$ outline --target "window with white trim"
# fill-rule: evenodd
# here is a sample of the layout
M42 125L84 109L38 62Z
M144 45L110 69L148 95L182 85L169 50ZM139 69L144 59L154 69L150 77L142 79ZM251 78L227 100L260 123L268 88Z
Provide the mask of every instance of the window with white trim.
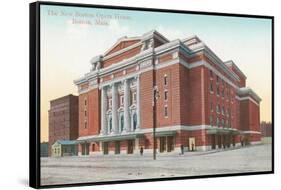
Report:
M164 100L167 101L168 99L168 91L166 89L164 92Z
M228 108L226 108L225 112L226 110L226 116L229 117L229 115Z
M164 110L164 115L167 119L168 115L168 107L169 106L165 105Z
M168 78L166 73L164 76L164 85L167 86L168 82Z
M213 74L212 70L209 71L210 75L210 78L213 78Z
M211 81L210 84L210 92L211 92L215 91L213 89L213 85Z
M216 112L219 113L220 113L220 105L217 105L216 108Z

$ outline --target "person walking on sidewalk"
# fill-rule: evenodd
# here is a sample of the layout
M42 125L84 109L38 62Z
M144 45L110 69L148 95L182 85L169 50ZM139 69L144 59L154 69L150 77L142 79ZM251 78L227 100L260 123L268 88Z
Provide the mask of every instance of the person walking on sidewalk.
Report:
M140 154L142 157L143 153L143 147L141 147L140 150Z
M181 155L185 154L184 153L184 146L182 145L180 146L181 150Z

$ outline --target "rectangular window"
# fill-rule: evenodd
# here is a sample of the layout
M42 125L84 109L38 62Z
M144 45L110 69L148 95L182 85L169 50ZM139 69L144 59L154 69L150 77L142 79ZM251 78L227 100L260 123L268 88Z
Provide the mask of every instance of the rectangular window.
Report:
M87 116L87 110L84 110L84 116Z
M217 91L216 92L218 97L220 94L220 92L218 84L217 86Z
M87 105L87 99L84 100L84 105Z
M86 130L87 126L87 121L85 121L84 123L84 127Z
M213 92L213 85L211 81L210 86L210 92Z
M167 75L165 75L164 78L164 85L166 86L168 82L167 77Z
M213 118L211 114L210 119L210 125L213 126Z
M168 99L168 91L165 91L164 94L164 100L167 101Z
M220 113L220 105L217 105L216 108L216 112L219 113Z
M210 105L210 109L213 113L213 103L211 101Z
M167 117L168 117L168 107L166 105L164 108L164 116Z
M213 78L213 73L211 69L210 72L210 78Z
M220 80L219 76L216 76L216 80L218 84Z

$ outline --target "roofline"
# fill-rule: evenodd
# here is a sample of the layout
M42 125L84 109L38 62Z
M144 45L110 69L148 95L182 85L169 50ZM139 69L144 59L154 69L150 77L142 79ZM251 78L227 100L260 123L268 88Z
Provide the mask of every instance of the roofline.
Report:
M243 87L239 89L238 92L239 95L251 95L256 101L260 102L262 99L249 87Z
M106 52L101 55L104 56L105 56L112 50L116 47L116 45L123 41L137 40L141 40L141 37L140 36L132 37L123 36L119 38Z
M71 94L70 94L63 96L49 101L51 102L58 101L58 100L71 97L78 97L78 96Z
M230 65L235 67L235 68L239 73L240 74L246 79L247 79L246 75L242 72L238 66L233 62L235 61L229 60L227 61L225 61L224 64L226 65Z

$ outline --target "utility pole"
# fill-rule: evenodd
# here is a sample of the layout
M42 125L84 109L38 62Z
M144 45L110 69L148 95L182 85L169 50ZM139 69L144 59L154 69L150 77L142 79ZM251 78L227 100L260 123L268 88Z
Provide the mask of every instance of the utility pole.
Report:
M156 148L157 150L156 143L156 135L157 119L157 101L159 97L160 97L158 88L156 84L156 72L155 67L153 70L153 104L152 102L153 108L153 159L156 160ZM152 66L154 67L156 66Z

